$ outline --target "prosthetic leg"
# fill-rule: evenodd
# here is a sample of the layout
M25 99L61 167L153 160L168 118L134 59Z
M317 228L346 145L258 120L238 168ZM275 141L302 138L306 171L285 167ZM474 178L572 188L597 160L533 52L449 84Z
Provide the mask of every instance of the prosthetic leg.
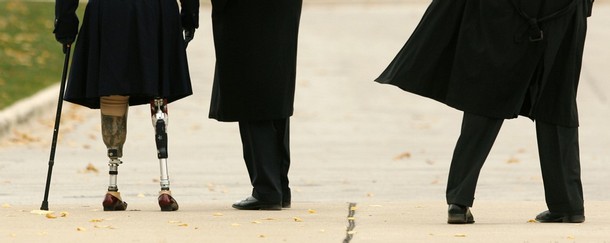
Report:
M126 209L127 203L123 201L118 190L117 182L118 170L118 166L123 162L119 159L122 157L122 149L126 139L126 129L128 102L129 97L125 96L106 96L100 98L101 125L103 140L107 148L107 155L110 159L109 164L109 175L110 179L108 189L103 202L104 211L121 211Z
M156 98L150 102L151 110L152 122L155 129L155 139L160 166L160 182L161 190L159 194L158 201L160 207L162 211L176 211L179 207L175 199L171 196L171 192L169 186L169 181L167 161L168 156L167 145L168 147L167 132L168 119L167 106L167 99Z

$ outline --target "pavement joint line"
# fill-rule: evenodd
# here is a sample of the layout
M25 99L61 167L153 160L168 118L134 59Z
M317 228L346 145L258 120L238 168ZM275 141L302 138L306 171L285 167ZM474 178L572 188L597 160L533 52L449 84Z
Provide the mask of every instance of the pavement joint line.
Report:
M354 229L356 226L355 219L354 215L357 208L357 203L351 202L350 202L348 206L348 214L347 218L348 222L348 226L346 228L346 236L344 240L343 239L343 243L349 243L353 238L355 231L354 233Z

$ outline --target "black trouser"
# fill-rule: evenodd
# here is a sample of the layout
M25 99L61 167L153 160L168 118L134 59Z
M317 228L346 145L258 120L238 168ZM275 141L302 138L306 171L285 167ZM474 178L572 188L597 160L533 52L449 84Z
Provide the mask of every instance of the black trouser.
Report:
M288 177L288 172L290 164L289 137L289 118L284 119L253 121L239 121L239 126L243 148L243 154L253 189L252 196L262 201L269 202L290 202L291 198Z
M566 213L584 213L583 193L580 175L580 168L578 134L578 127L565 127L539 121L535 121L540 162L544 183L546 203L550 211ZM457 204L470 207L473 203L476 185L480 171L489 153L504 120L480 116L464 112L461 134L457 142L452 159L449 176L447 184L446 197L448 204Z

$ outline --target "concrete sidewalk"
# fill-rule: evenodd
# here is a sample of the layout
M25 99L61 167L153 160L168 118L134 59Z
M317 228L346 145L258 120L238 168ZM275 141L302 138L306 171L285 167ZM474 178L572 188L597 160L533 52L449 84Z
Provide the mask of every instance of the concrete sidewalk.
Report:
M100 205L107 186L107 160L99 129L99 111L65 104L49 202L54 218L32 213L39 208L43 196L55 108L42 109L38 117L11 129L8 135L0 138L0 218L0 242L220 242L340 242L344 240L348 223L348 201L357 203L353 242L610 242L610 180L607 175L610 168L610 131L604 127L610 117L608 72L610 5L598 3L590 23L579 96L581 155L587 221L583 224L543 224L528 222L545 207L533 123L525 118L506 121L481 175L474 209L475 225L447 225L444 191L451 153L459 132L461 113L438 103L372 81L385 68L407 39L423 14L427 4L306 4L303 11L299 48L299 64L295 114L291 121L293 209L275 212L261 211L247 212L231 209L231 203L248 195L251 189L242 157L237 124L216 122L207 118L214 64L214 53L209 20L210 8L202 7L201 27L188 49L195 95L170 105L169 158L172 190L181 207L180 211L168 213L158 211L156 200L158 188L158 165L148 107L142 106L130 108L127 143L124 149L124 164L120 166L119 187L129 206L127 212L103 212ZM54 103L56 98L47 94L42 104ZM25 101L22 110L32 103Z

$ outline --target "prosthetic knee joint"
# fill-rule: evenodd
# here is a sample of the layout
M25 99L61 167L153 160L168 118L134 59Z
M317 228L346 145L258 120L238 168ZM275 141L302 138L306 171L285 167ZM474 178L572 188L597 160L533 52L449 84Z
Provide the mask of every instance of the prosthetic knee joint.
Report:
M157 98L151 101L151 113L153 126L155 129L155 139L157 150L157 155L159 159L160 165L160 185L162 191L169 191L169 181L167 161L168 155L168 145L167 130L168 122L167 103L167 99Z

